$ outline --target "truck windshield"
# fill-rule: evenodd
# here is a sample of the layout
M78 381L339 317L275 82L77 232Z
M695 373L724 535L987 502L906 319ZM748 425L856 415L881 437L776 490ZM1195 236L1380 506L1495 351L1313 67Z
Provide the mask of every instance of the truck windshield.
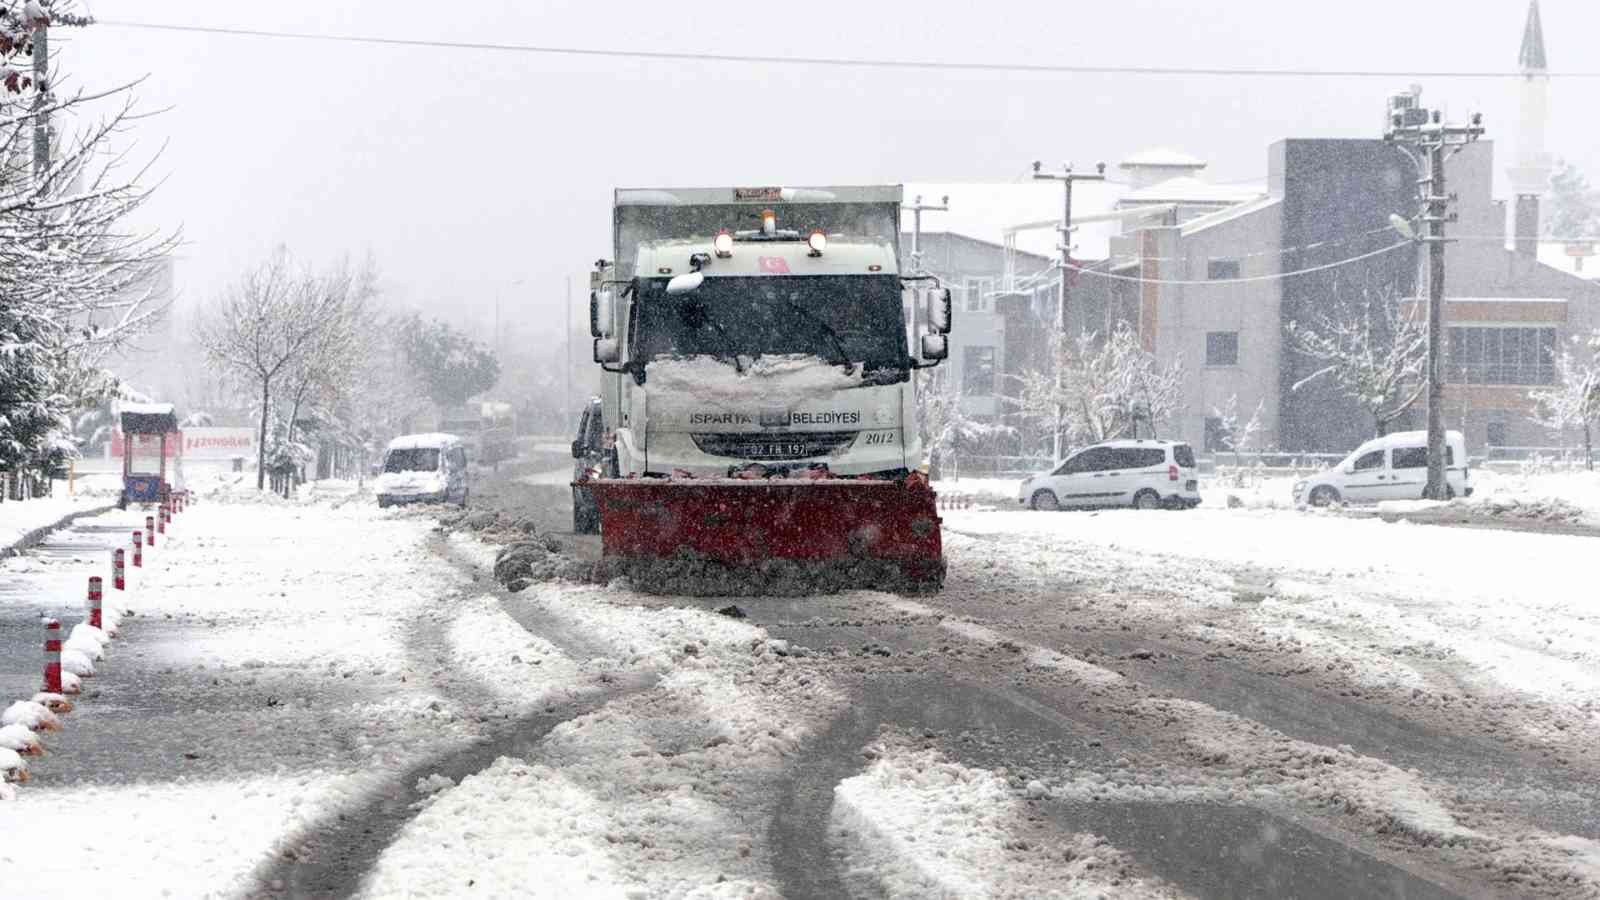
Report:
M658 357L705 355L727 358L768 354L809 354L837 363L860 364L868 382L902 379L909 368L900 280L895 275L786 277L708 277L698 289L686 294L666 295L666 278L641 281L633 339L634 358L647 362Z

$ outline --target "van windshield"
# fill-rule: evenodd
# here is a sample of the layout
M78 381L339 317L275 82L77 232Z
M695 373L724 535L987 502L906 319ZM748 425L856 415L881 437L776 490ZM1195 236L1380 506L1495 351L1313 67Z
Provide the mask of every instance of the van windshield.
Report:
M438 469L440 451L436 448L409 448L390 450L386 456L384 471L390 473L417 471L433 472Z

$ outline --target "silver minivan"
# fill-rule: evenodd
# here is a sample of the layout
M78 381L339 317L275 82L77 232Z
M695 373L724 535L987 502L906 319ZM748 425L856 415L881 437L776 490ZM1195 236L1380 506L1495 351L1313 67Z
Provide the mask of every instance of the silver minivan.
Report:
M1200 505L1196 461L1190 444L1175 441L1130 439L1107 441L1084 448L1069 456L1056 469L1027 479L1019 487L1019 504L1035 509L1083 508L1129 506L1141 509L1187 509Z
M455 503L464 507L468 497L466 453L463 442L455 435L432 433L400 436L389 443L383 458L382 469L375 482L375 489L380 507L409 503Z

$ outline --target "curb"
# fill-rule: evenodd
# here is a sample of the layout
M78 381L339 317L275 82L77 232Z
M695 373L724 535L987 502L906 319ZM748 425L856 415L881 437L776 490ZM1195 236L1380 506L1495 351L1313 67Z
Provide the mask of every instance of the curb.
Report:
M55 522L34 529L24 534L20 539L8 546L0 547L0 560L15 555L38 544L52 532L82 517L102 514L116 508L116 503L110 503L102 506L73 511Z

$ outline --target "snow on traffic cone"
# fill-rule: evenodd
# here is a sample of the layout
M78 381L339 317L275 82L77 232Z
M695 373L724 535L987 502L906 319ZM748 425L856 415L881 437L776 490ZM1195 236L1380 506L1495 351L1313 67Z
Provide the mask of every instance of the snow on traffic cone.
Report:
M0 727L0 748L6 748L14 751L23 756L42 756L46 749L44 744L32 730L21 724Z

